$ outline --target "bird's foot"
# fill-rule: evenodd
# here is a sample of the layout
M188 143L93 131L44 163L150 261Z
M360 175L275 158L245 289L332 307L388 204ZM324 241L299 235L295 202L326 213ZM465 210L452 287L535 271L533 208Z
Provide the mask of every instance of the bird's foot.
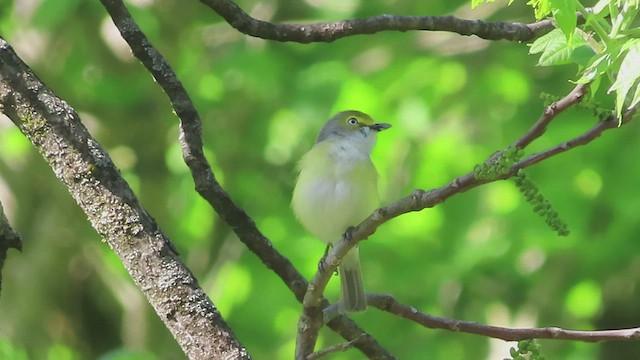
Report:
M342 240L348 242L352 240L353 238L353 233L357 227L351 226L347 228L345 232L342 236Z
M323 256L320 260L318 264L318 270L323 273L325 272L324 264L327 257L331 248L332 248L332 244L328 244L326 248ZM336 276L338 273L337 268L335 271Z

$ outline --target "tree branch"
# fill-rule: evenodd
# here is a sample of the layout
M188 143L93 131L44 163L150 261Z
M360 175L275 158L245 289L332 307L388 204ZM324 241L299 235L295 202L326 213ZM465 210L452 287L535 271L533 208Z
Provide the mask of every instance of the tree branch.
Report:
M22 61L4 39L0 38L0 108L19 128L38 150L84 212L95 229L119 257L126 269L189 358L195 359L214 358L230 358L247 359L248 355L199 285L193 275L180 260L172 244L141 205L107 154L82 124L76 112L42 83Z
M541 339L574 340L589 342L620 340L640 340L640 327L624 329L586 331L568 330L556 327L536 328L511 328L487 325L479 323L451 319L430 315L420 312L416 308L399 303L393 296L385 294L367 294L367 303L381 310L394 314L422 325L428 328L449 330L449 331L475 334L510 341L514 341L537 338Z
M335 352L343 352L353 347L354 343L355 343L362 337L360 336L346 342L332 345L325 348L319 351L313 353L307 356L306 360L316 360Z
M563 98L551 104L545 108L541 116L527 132L513 143L510 145L519 149L523 149L539 137L543 135L546 130L548 125L561 113L582 100L589 87L589 84L578 84Z
M204 155L201 133L201 119L188 94L166 60L151 44L120 0L101 0L125 40L131 48L133 53L153 76L167 96L180 121L180 131L179 140L181 145L183 157L190 170L195 183L196 190L212 207L221 218L231 227L238 237L265 265L279 276L301 303L308 283L288 259L278 252L242 208L238 207L217 181L209 164ZM387 359L394 358L373 337L366 335L366 341L358 341L354 346L371 358ZM349 341L366 333L351 320L346 318L333 323L328 326Z
M367 34L373 34L383 31L407 31L414 30L455 32L462 35L474 35L487 40L505 40L523 42L528 42L551 31L555 27L551 20L544 20L530 24L499 22L487 22L480 20L472 20L462 19L451 16L406 16L382 15L361 19L353 19L329 23L299 24L276 24L256 19L249 15L233 2L229 0L201 0L201 2L213 10L226 20L232 27L244 34L264 39L286 42L288 41L301 43L322 42L331 42L348 36Z

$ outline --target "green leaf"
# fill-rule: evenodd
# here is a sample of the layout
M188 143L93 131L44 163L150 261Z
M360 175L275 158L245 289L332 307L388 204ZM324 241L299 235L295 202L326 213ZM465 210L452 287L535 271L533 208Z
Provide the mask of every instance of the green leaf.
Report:
M548 15L551 11L552 10L551 5L549 0L530 0L527 4L528 5L533 6L536 19L539 20L543 18Z
M575 83L587 83L599 79L602 75L611 70L614 64L619 63L618 60L620 57L624 43L620 41L612 41L607 46L605 52L592 57L589 63L584 70L580 79Z
M579 37L574 37L572 42L567 42L567 39L561 29L556 29L537 39L531 46L529 53L534 54L541 53L538 63L539 66L547 66L567 64L574 62L573 58L574 50L588 44Z
M593 50L587 45L583 45L574 49L571 55L571 58L573 62L584 67L586 67L595 54Z
M624 2L623 7L623 13L622 11L623 17L620 26L620 31L624 31L628 29L635 19L638 14L638 12L640 1L636 0L629 0Z
M478 6L484 2L484 0L472 0L471 2L471 6L473 10L474 9Z
M616 92L616 115L620 120L627 95L634 85L638 86L637 81L640 77L640 39L636 39L627 42L623 47L622 51L627 50L627 53L622 61L620 68L615 81L608 92ZM638 100L634 96L633 102Z
M554 17L556 22L566 37L569 42L570 42L577 24L577 19L576 10L577 12L576 0L550 0L550 5L553 11Z

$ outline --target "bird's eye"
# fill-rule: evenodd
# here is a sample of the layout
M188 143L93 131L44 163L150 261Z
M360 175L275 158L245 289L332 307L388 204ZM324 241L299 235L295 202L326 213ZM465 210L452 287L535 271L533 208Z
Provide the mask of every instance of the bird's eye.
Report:
M352 117L347 120L347 123L351 125L355 125L358 124L358 120L357 119Z

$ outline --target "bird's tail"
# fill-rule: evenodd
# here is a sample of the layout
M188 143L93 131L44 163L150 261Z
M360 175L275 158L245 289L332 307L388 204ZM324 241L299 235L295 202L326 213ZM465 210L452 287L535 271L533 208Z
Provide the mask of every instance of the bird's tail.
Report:
M364 311L367 306L366 296L364 291L361 271L360 267L359 252L358 247L354 247L345 255L339 268L339 272L341 287L341 292L338 309L341 314L348 312L357 312Z

